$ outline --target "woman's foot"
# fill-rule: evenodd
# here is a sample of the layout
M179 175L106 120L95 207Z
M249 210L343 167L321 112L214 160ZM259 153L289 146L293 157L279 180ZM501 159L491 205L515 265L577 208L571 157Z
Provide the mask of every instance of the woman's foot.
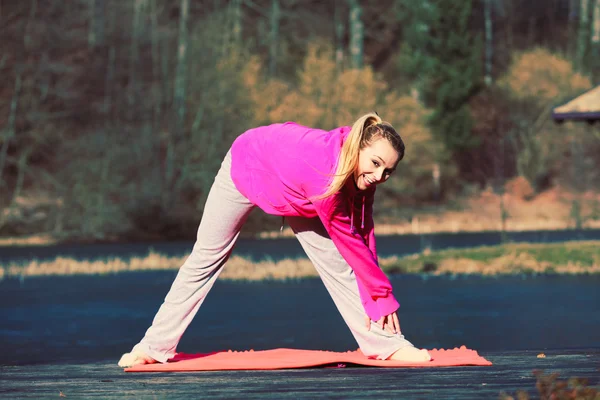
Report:
M398 350L390 356L387 360L391 360L409 362L426 362L431 360L431 356L426 349L418 349L412 346L408 346Z
M151 357L142 352L133 350L131 353L124 353L118 363L118 367L132 367L136 365L150 364L157 363L157 361Z

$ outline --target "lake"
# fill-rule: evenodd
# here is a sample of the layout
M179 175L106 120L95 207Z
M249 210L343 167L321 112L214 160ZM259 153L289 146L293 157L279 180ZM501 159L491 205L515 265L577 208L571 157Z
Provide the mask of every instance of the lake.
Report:
M523 276L503 278L402 276L391 276L395 293L401 304L400 317L403 333L417 346L430 348L466 346L482 351L596 348L600 347L600 276ZM62 363L115 362L141 338L171 285L176 271L125 273L103 276L76 276L9 279L0 282L0 365ZM320 281L316 278L284 282L244 282L218 281L182 340L178 350L188 352L205 352L230 349L239 350L284 347L343 351L356 349L356 345Z

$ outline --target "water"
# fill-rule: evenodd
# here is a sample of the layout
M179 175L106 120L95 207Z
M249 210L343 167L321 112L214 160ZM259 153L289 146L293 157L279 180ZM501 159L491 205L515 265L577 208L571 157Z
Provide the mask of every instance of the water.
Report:
M108 257L120 257L125 259L136 256L145 256L152 250L171 256L182 256L189 253L194 242L184 241L178 242L134 243L126 244L63 244L47 246L26 246L0 247L0 263L28 261L32 259L47 260L60 256L78 259L102 259ZM395 255L399 256L421 252L425 247L432 250L498 245L503 241L501 232L462 232L458 233L441 233L417 235L377 236L377 246L379 257L385 257ZM296 238L260 239L239 239L233 253L257 261L269 258L276 261L285 258L306 257ZM506 234L506 239L513 242L552 243L574 240L600 240L600 228L591 230L576 230L511 232Z
M542 276L490 278L476 277L452 278L447 277L393 276L392 282L401 305L400 320L404 334L418 346L432 348L464 345L482 351L594 348L600 347L600 276ZM41 277L22 280L10 279L0 282L0 364L16 364L115 361L142 337L175 277L175 271L126 273L106 276ZM304 279L290 282L259 282L253 283L218 281L182 340L178 350L188 352L206 352L231 349L238 350L285 347L341 351L354 350L357 346L319 279Z

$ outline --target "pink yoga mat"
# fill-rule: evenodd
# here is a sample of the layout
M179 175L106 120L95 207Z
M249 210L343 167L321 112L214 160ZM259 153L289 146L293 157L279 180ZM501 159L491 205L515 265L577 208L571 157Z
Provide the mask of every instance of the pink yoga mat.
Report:
M242 370L263 370L288 369L314 367L344 367L348 364L356 365L388 368L470 366L489 366L493 364L482 357L474 350L461 346L460 348L448 349L437 349L429 350L432 360L428 362L418 363L412 363L371 359L363 355L360 350L344 352L293 349L281 348L269 350L253 351L226 351L207 354L191 354L179 353L167 363L162 364L158 363L154 364L141 365L125 369L126 372L166 372L189 371Z

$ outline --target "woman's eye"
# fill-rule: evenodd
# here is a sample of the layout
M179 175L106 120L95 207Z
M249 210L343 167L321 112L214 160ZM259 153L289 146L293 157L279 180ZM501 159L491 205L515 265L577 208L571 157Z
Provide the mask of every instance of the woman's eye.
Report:
M380 162L374 161L373 162L373 163L375 167L379 167L380 164L378 163Z

